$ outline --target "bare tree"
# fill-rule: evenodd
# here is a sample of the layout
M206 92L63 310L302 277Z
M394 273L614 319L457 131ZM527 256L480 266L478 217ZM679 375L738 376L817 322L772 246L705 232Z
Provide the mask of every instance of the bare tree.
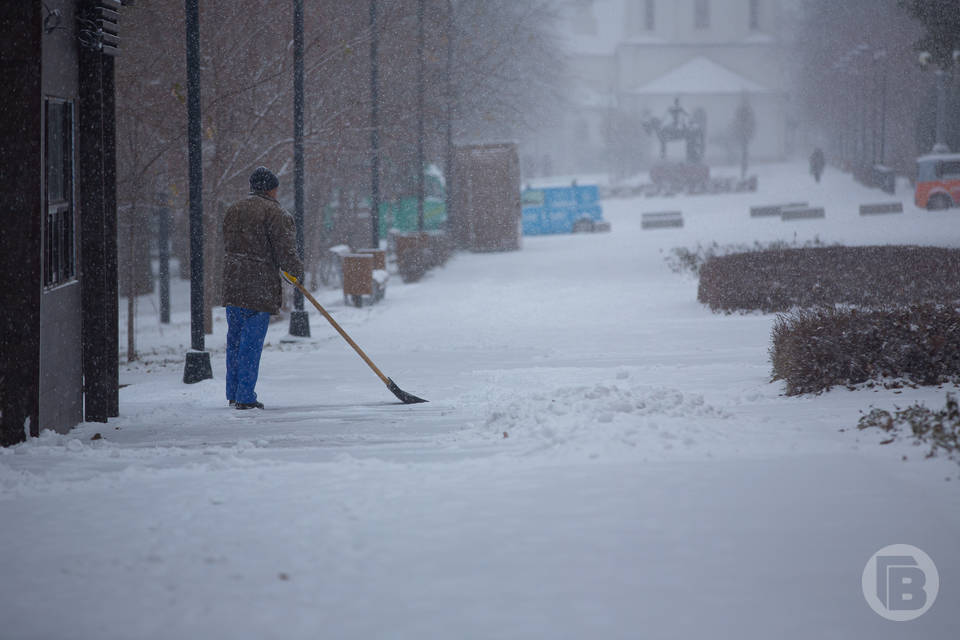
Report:
M918 132L931 127L923 121L929 117L932 78L927 77L918 69L914 44L922 33L921 25L900 7L898 0L849 0L841 3L828 0L801 0L795 58L799 63L798 91L805 119L822 139L828 160L848 168L880 161L905 174L912 174L915 158L920 148Z
M227 204L247 190L247 178L256 165L267 165L281 177L281 199L292 195L285 185L292 168L293 123L292 4L261 0L202 0L200 8L205 240L207 330L211 330L209 308L219 300L220 218ZM446 146L445 124L453 117L456 138L510 137L522 126L535 122L556 91L560 57L549 27L553 9L550 0L424 0L424 147L426 162L440 162ZM305 65L306 259L309 267L329 244L344 240L369 191L370 94L368 49L371 37L367 3L318 0L305 6ZM125 11L126 45L118 66L118 113L119 197L121 211L138 212L162 190L169 194L175 219L174 251L181 259L181 274L186 273L186 136L185 74L182 3L140 0ZM378 0L381 61L382 182L385 198L409 194L418 174L416 155L417 106L415 61L418 0ZM129 238L121 238L121 253L138 253ZM131 219L130 229L145 228Z
M634 175L642 169L644 158L644 150L647 145L648 137L643 128L643 116L633 111L612 108L605 115L603 123L604 129L604 140L607 151L606 155L610 164L609 169L614 180L618 180Z

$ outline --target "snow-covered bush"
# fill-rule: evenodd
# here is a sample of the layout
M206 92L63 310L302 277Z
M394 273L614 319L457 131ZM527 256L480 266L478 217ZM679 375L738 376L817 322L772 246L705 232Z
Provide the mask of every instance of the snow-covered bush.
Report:
M934 457L939 449L945 451L950 458L954 458L960 447L960 407L955 396L948 392L944 409L932 410L919 403L903 409L897 408L892 414L885 410L874 408L867 414L862 416L858 423L858 429L878 428L890 434L890 438L880 444L888 444L894 441L904 427L909 426L910 433L917 444L929 443L931 447L926 457Z
M926 304L875 310L844 308L803 309L780 315L773 326L770 353L773 368L773 380L785 380L787 395L820 392L836 385L851 385L873 380L896 378L915 384L931 385L960 380L960 313L955 305Z
M801 248L778 248L709 257L700 269L698 300L709 305L713 311L745 311L782 312L799 307L804 308L840 304L877 308L933 302L950 303L960 301L960 249L910 246L878 246L856 247L829 246Z

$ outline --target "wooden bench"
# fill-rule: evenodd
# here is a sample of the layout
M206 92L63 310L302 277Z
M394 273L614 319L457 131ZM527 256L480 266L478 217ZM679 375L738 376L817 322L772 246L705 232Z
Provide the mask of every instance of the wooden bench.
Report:
M890 202L888 203L881 203L860 205L859 210L860 216L869 215L882 214L903 213L903 206L902 202Z
M684 225L681 211L668 211L666 212L657 212L643 213L641 219L641 225L643 229L665 228L672 227L683 227Z

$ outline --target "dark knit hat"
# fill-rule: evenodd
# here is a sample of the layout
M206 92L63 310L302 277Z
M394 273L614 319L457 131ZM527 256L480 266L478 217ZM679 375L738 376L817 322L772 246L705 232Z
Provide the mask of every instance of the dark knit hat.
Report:
M254 170L249 179L251 191L260 192L267 192L279 187L279 181L276 175L263 166L259 166Z

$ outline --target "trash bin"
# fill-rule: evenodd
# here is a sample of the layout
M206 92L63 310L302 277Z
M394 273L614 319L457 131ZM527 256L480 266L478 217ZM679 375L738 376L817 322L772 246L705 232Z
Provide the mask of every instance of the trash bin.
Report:
M373 292L373 273L374 257L369 254L352 253L344 255L342 259L343 275L343 287L344 299L347 304L351 303L358 307L362 306L364 295L371 296Z

